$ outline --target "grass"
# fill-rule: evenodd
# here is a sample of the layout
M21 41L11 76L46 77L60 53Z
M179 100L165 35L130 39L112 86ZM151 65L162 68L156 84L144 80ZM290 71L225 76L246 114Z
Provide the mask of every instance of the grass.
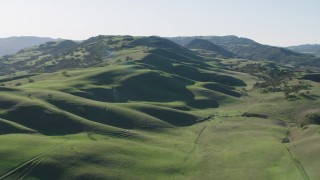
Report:
M277 125L277 123L271 120L264 120L253 118L223 118L222 122L218 120L214 123L210 122L203 124L207 127L202 134L190 163L194 163L199 166L193 169L194 173L191 179L249 179L300 179L300 175L281 141L287 129L288 128Z
M295 160L299 163L300 163L306 173L310 179L319 179L319 174L316 167L319 160L318 152L319 144L315 142L319 142L319 126L317 125L310 125L304 128L299 128L297 127L292 129L292 131L290 135L293 140L294 141L287 146L294 155Z
M318 111L320 91L319 83L305 80L301 80L310 83L310 99L300 95L293 101L284 100L284 93L274 93L264 94L253 86L259 79L255 77L226 68L226 60L213 59L208 57L199 57L191 51L157 37L141 38L99 36L88 40L67 55L70 59L72 55L88 56L94 50L98 56L102 47L120 48L112 54L103 54L103 61L95 67L79 69L71 69L50 73L33 74L31 83L25 75L2 81L4 87L0 87L0 180L4 175L10 179L24 178L29 179L184 179L299 179L307 178L319 179L317 168L320 162L316 156L319 148L317 144L319 133L318 125L305 123L305 117ZM290 143L281 143L285 137L289 139ZM67 71L68 76L63 76L63 71ZM236 63L239 59L230 59ZM245 64L249 61L240 60ZM59 49L58 43L54 47ZM246 117L242 114L251 115Z
M28 174L29 178L37 178L42 179L51 173L53 178L68 179L83 178L98 179L96 178L148 179L155 177L159 179L210 179L214 178L223 179L237 179L241 178L250 179L300 179L301 175L281 141L287 131L287 127L280 126L273 120L263 120L255 118L219 118L192 126L156 132L141 131L146 138L142 141L123 138L111 137L94 133L89 135L84 133L59 137L45 137L38 135L32 139L46 138L47 148L59 146L60 147L43 156L40 163ZM24 145L16 141L21 140L21 136L12 136L11 143ZM37 142L38 146L44 142ZM15 147L6 146L10 149ZM2 150L2 154L7 150ZM5 167L10 167L8 163ZM43 150L40 154L47 151Z
M119 136L115 134L106 134L93 128L85 132L66 135L45 136L40 134L27 135L15 134L0 136L0 142L6 143L9 139L13 145L1 146L0 151L5 160L0 164L3 168L3 173L27 160L42 155L39 158L24 166L10 177L24 176L28 178L44 179L49 173L53 179L69 179L84 178L97 179L101 178L146 179L157 177L157 179L264 179L299 179L303 178L296 163L298 159L310 178L318 179L316 165L319 161L314 158L318 146L313 142L318 136L318 125L312 125L306 130L297 127L292 129L292 136L293 142L288 145L281 143L287 132L290 124L280 123L278 119L269 118L265 119L239 116L250 108L252 112L262 112L259 108L280 98L281 94L273 94L261 96L258 92L254 92L248 97L243 97L231 103L222 106L218 109L193 110L183 111L172 108L181 104L177 102L165 103L136 102L107 104L111 112L113 108L122 108L121 112L130 116L130 120L134 120L134 114L130 115L130 111L142 113L137 117L149 115L175 125L179 125L179 120L195 119L213 114L212 119L192 126L153 130L138 129L130 130L134 138ZM7 96L7 107L16 106L14 102L26 101L33 104L42 103L56 108L95 121L94 117L103 117L99 109L104 108L106 103L80 98L65 93L48 90L40 90L31 87L23 89L19 88L18 92L1 92L12 95ZM87 115L77 112L75 106L84 106L87 111L92 113ZM292 102L286 101L288 109L294 107ZM243 106L248 99L256 102ZM277 113L282 114L279 112L288 113L286 109L279 109ZM287 146L294 155L294 160L288 152ZM27 93L32 93L32 99L27 98ZM32 151L28 151L29 146L36 147ZM48 92L52 94L52 98L47 97ZM16 146L23 147L23 152ZM102 123L94 127L102 127ZM17 159L15 154L21 154ZM201 82L198 86L202 88ZM306 149L302 147L311 147Z

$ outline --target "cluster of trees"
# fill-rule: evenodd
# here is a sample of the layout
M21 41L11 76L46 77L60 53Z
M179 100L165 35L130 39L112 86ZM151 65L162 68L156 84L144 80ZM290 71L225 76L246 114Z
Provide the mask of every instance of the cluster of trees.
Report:
M285 99L290 100L296 99L298 95L305 97L310 95L310 91L308 91L308 90L310 86L309 84L304 83L300 81L299 82L298 84L289 85L286 83L285 82L283 90L285 98ZM306 90L305 92L301 92L302 90Z
M265 66L260 63L251 63L240 67L238 65L240 64L233 64L238 66L238 67L234 69L238 71L247 73L251 75L256 75L260 73L261 72L267 71L268 70Z
M113 55L113 51L118 51L124 49L128 43L135 39L130 36L124 36L123 38L115 36L98 36L85 41L79 44L72 41L53 42L49 42L45 44L40 45L36 48L23 51L19 51L24 59L18 58L15 55L11 56L5 56L0 59L0 75L6 75L21 71L26 71L30 73L41 72L52 72L69 68L78 68L96 66L101 65L105 59ZM127 57L126 60L132 60L132 57ZM23 54L27 52L27 55Z
M299 95L306 97L310 95L310 91L305 91L309 89L310 85L305 83L301 81L296 82L292 81L295 76L294 72L289 71L284 69L281 69L273 63L266 64L256 63L250 63L252 64L247 64L241 67L238 67L237 70L243 72L256 76L260 78L259 82L255 83L254 88L261 89L263 93L278 92L283 92L285 99L290 100L296 99Z

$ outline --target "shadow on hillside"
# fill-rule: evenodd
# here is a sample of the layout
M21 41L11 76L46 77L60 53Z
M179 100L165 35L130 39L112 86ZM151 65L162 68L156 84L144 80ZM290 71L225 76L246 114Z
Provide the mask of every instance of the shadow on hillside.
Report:
M148 67L152 66L154 70L158 70L172 74L178 75L182 77L197 81L204 82L215 82L226 85L237 86L246 86L246 85L242 80L235 78L231 76L221 75L214 73L205 72L200 72L199 68L200 69L207 69L207 65L201 63L199 64L193 62L188 64L189 63L183 63L183 61L180 61L174 60L170 58L156 54L150 54L143 59L138 62L146 64L148 65ZM201 67L196 67L195 64L196 64Z

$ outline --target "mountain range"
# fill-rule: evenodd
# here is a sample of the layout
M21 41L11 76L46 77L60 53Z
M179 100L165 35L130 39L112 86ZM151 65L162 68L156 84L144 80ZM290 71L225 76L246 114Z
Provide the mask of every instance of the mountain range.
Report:
M106 61L103 60L111 58L113 52L124 48L131 45L130 40L132 40L132 36L124 36L124 41L117 41L110 40L107 43L100 38L104 36L97 36L81 42L68 40L51 41L54 39L48 38L26 37L14 37L2 40L2 45L7 47L14 46L16 51L23 46L24 48L14 55L8 55L0 59L0 68L2 74L9 74L17 71L22 72L51 72L62 69L96 66ZM171 41L165 42L159 42L158 46L165 45L175 46L179 49L187 48L195 50L199 53L211 54L211 57L221 57L232 58L234 57L259 61L270 61L289 65L302 66L310 66L315 67L320 66L320 61L317 57L292 51L284 48L269 46L260 44L252 40L245 38L241 38L234 36L197 36L195 37L183 37L167 38ZM5 48L1 51L9 52ZM37 46L32 45L43 43ZM20 46L15 46L17 42ZM176 43L183 47L175 45ZM141 42L142 43L151 43L149 42ZM134 43L140 42L137 40ZM105 63L110 63L110 59L109 61ZM111 38L114 36L108 36Z
M0 38L0 57L4 56L5 55L9 55L17 53L20 50L24 48L31 47L33 46L42 44L46 42L53 41L56 39L44 37L26 36L22 36L20 37L16 37Z
M299 53L309 54L318 55L319 57L320 53L320 44L307 44L303 45L293 46L286 47L291 50Z
M177 37L167 38L183 46L187 45L190 42L195 39L202 39L207 40L236 55L241 58L256 60L260 61L263 60L271 61L284 64L307 65L310 63L313 66L320 66L320 60L314 56L300 53L284 48L266 45L261 44L247 38L243 38L231 35L229 36L203 36L181 37Z

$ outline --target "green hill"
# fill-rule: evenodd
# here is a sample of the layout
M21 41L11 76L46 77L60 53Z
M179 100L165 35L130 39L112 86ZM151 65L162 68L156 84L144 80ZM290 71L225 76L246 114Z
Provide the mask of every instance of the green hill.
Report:
M228 58L221 54L217 57L201 52L195 52L168 40L156 36L146 37L118 36L97 36L79 43L68 40L43 44L1 59L2 75L0 81L0 179L188 179L320 179L317 169L320 159L316 155L318 151L319 129L318 112L320 92L320 84L315 80L317 73L307 73L273 63L259 62L246 59ZM198 48L211 52L212 43L200 41Z
M78 44L72 41L51 42L23 51L4 60L3 63L11 64L18 74L26 68L32 68L31 72L36 72L41 74L14 76L10 76L2 79L3 85L9 88L3 88L2 93L8 94L8 99L1 101L5 104L13 104L6 108L1 117L35 130L44 134L70 134L82 132L87 128L92 129L98 129L94 123L104 124L106 130L111 127L130 129L169 127L185 125L191 125L202 119L202 117L188 112L193 109L210 108L217 108L224 98L234 102L241 95L235 90L230 90L223 86L247 86L242 80L234 77L227 71L216 71L216 67L208 64L204 59L193 52L168 40L157 37L102 36L97 36ZM50 72L56 69L67 69L71 66L61 66L64 62L71 60L64 57L79 53L79 49L86 49L87 55L79 57L78 62L72 64L71 68L81 68L83 62L80 58L86 58L92 60L85 65L93 67L58 72L44 75L39 72L46 69ZM52 57L47 60L57 62L48 66L48 62L33 63L34 59L38 59L43 56ZM215 83L214 88L198 85L203 82L210 83ZM140 108L136 109L135 105L123 107L124 105L138 103ZM38 56L28 58L26 56L36 52ZM160 115L169 113L172 118ZM108 54L112 48L113 54ZM184 117L183 121L179 118L173 117ZM25 57L16 61L21 56ZM99 119L94 115L99 114ZM105 66L100 68L95 66Z

